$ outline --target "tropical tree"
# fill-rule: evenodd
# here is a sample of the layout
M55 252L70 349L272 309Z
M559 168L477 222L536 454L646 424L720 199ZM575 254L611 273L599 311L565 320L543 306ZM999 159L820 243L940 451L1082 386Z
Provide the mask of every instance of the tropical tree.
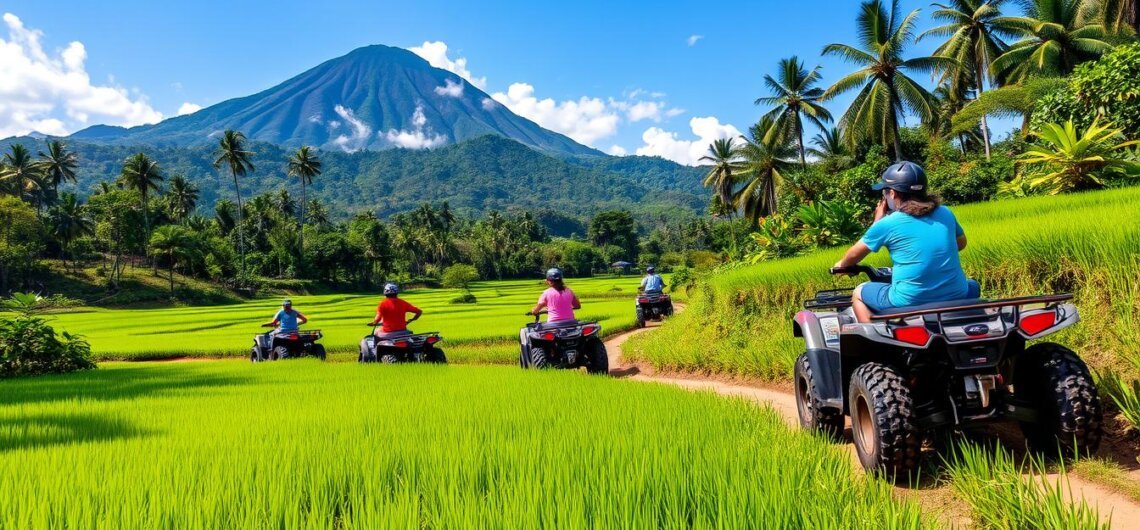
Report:
M50 201L54 201L58 194L58 187L65 182L76 183L76 169L79 163L75 154L67 150L62 141L54 140L47 143L47 151L38 153L39 159L35 163L35 167L44 177L45 182L50 188Z
M84 236L95 236L95 223L85 208L74 193L64 193L50 211L50 228L53 235L60 244L62 256L65 264L71 244L77 239Z
M307 186L311 185L313 178L320 175L322 170L322 164L315 150L308 146L301 146L290 158L288 162L288 175L296 177L300 180L302 191L300 219L301 227L299 235L300 241L299 245L303 255L304 249L304 238L305 208L307 200Z
M170 184L166 196L167 206L173 218L182 223L195 209L200 196L199 189L192 183L180 175L176 175L170 180Z
M992 86L992 78L989 74L991 64L1009 47L1004 40L1018 34L1015 25L1002 16L1001 9L1006 0L952 0L944 4L939 3L933 4L938 8L932 15L933 19L944 24L920 34L919 40L928 37L946 37L945 41L935 50L934 55L953 59L961 67L944 70L942 83L949 84L949 93L958 94L973 88L978 96L984 93L988 81ZM981 129L986 158L991 157L991 146L987 118L984 114L981 118Z
M724 138L715 140L709 147L708 154L700 158L700 162L710 162L712 166L703 181L704 187L713 189L715 195L727 209L733 203L732 198L736 183L735 174L743 169L743 162L741 158L741 146L737 144L735 138ZM728 211L728 216L732 218L732 211Z
M150 193L159 191L159 183L164 180L159 164L144 153L140 152L128 158L124 164L118 182L123 188L133 190L139 193L144 221L144 232L148 238L151 232L149 221L149 199Z
M1030 120L1039 100L1068 86L1068 82L1061 78L1031 78L1020 84L1003 86L980 95L979 97L963 106L952 118L951 134L958 134L975 129L982 116L1015 117L1022 117L1023 123L1022 132L1028 132Z
M1071 121L1064 124L1048 124L1036 135L1042 140L1041 144L1030 146L1018 161L1038 170L1026 176L1032 188L1054 194L1070 191L1105 187L1113 177L1140 177L1140 164L1129 148L1138 145L1140 141L1121 141L1121 130L1100 125L1096 120L1083 134L1078 132Z
M31 197L43 188L45 184L43 176L26 147L20 144L11 144L10 152L5 154L3 160L0 164L0 184L4 186L4 191L18 198Z
M848 146L842 139L842 134L838 128L831 127L815 135L811 141L812 147L807 152L820 160L827 166L833 169L845 169L854 164L854 158Z
M200 244L186 228L178 225L163 225L155 230L149 240L149 245L153 253L166 255L168 261L169 270L170 294L173 298L175 285L174 278L174 269L177 263L188 261L201 254Z
M1022 39L1012 44L1003 54L993 61L991 67L992 73L1005 83L1019 83L1032 77L1066 76L1080 63L1098 58L1111 49L1112 45L1105 41L1106 31L1102 25L1088 22L1087 12L1091 3L1099 0L1025 0L1026 15L1019 17L1002 17L994 21L1006 27L1013 28Z
M740 174L745 178L745 186L733 196L733 204L744 212L745 217L757 224L762 217L767 217L775 213L777 206L777 192L784 180L784 174L791 168L796 151L784 137L772 137L766 133L775 125L771 118L766 117L749 129L749 136L739 151L743 160L743 169Z
M1140 33L1140 0L1101 0L1095 3L1098 11L1100 23L1110 32L1116 34Z
M233 179L237 201L236 213L238 218L236 223L239 239L239 250L241 258L241 271L244 277L245 269L245 246L243 230L243 212L239 179L254 171L256 167L251 163L252 153L246 149L246 137L242 132L226 129L219 142L219 153L213 164L215 168L227 167Z
M764 75L764 81L772 96L758 98L754 104L772 107L763 117L771 120L773 125L769 130L764 142L773 142L776 135L796 139L799 152L801 166L807 168L806 162L803 120L804 116L821 130L827 129L824 124L832 120L831 114L820 103L825 90L816 86L820 79L819 65L809 71L797 56L779 61L778 79L768 75Z
M889 7L880 0L869 0L862 3L857 19L858 47L842 44L830 44L823 49L823 55L840 57L846 61L858 65L860 69L842 78L824 92L823 100L829 100L855 89L859 89L855 98L839 121L840 128L846 133L849 146L864 140L880 142L886 145L892 142L896 159L901 159L902 153L899 122L907 111L917 113L921 119L928 120L934 111L931 93L905 74L911 72L929 73L956 67L957 61L944 57L918 57L904 60L905 47L912 41L918 9L902 17L897 0L891 0Z

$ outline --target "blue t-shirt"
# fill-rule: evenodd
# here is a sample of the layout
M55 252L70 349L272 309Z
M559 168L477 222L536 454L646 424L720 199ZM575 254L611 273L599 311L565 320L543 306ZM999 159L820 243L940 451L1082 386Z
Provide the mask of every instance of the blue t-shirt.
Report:
M282 309L275 315L274 320L278 321L279 325L278 330L281 332L294 332L299 329L298 318L298 313L294 310L287 311Z
M900 212L891 213L871 226L861 240L874 252L886 246L893 263L893 278L889 294L890 303L897 307L959 299L967 296L967 279L960 264L957 238L965 234L951 211L944 206L940 206L931 213L922 217L916 217Z
M645 292L652 293L659 293L663 291L664 285L663 279L658 274L650 274L644 278L643 285Z

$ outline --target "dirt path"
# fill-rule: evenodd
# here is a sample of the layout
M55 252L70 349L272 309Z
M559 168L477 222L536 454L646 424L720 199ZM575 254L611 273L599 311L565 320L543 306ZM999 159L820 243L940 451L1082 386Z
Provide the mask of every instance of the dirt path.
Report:
M656 326L648 327L610 337L606 342L611 375L646 382L670 384L694 391L711 391L722 395L742 398L772 409L791 427L799 429L797 408L791 387L781 388L744 382L728 381L686 375L658 374L649 367L626 362L622 354L622 346L634 335L652 331ZM1100 512L1102 520L1111 521L1113 529L1135 528L1140 520L1140 505L1127 496L1070 474L1068 483L1074 497L1079 498ZM911 488L900 486L895 488L899 496L915 500L926 510L933 512L956 528L966 528L974 526L968 506L954 495L947 486L938 486ZM845 445L851 455L853 466L860 467L853 446L849 443ZM1048 479L1056 481L1059 475L1051 474Z

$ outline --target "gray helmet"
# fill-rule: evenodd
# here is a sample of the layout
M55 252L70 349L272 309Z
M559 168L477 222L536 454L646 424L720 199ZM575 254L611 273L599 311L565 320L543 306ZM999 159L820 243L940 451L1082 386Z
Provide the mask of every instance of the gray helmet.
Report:
M646 267L646 272L651 274L655 272L655 266L654 266L651 265Z
M551 268L546 271L546 279L552 281L563 280L563 273L560 268L554 267L556 268Z
M871 188L877 191L885 189L891 189L905 193L919 193L925 191L927 184L927 177L922 167L912 162L904 161L891 165L882 175L880 181Z
M390 282L385 284L383 290L383 294L387 296L390 295L395 295L399 293L399 286L395 283Z
M282 306L288 307L292 305L291 299L287 299L289 298L282 300Z

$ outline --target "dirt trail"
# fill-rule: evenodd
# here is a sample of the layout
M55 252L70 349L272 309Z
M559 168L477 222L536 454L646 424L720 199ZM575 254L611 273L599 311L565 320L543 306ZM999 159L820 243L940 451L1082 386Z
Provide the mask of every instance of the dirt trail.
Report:
M739 397L772 408L790 427L799 428L797 408L791 388L782 389L741 382L727 381L688 375L658 374L649 367L625 362L622 353L622 346L631 336L652 331L656 325L609 337L606 343L611 375L640 381L670 384L694 391L710 391L727 396ZM1098 510L1103 521L1110 521L1113 529L1135 528L1140 518L1140 505L1127 496L1070 474L1067 479L1072 495ZM898 494L916 501L926 509L937 514L955 528L973 527L968 506L945 486L922 488L895 487ZM845 445L851 455L853 466L860 467L853 446L849 443ZM1049 474L1049 480L1056 481L1059 475Z

